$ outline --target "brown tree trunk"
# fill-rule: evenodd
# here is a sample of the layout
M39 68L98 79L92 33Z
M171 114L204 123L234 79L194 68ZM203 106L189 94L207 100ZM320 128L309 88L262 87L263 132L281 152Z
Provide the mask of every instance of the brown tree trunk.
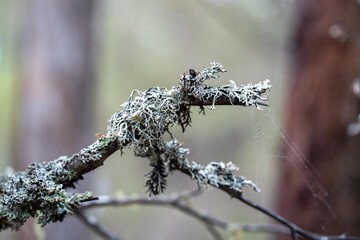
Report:
M285 111L285 126L288 136L282 147L281 168L279 191L279 213L293 222L308 230L325 234L351 234L360 236L360 135L352 136L347 135L348 125L355 120L360 112L360 101L351 89L355 79L360 77L360 12L359 3L354 0L299 0L296 9L298 21L296 25L294 42L292 52L293 67L291 74L292 81L289 86L289 94Z
M21 65L21 78L17 119L15 149L16 168L23 171L30 162L40 162L52 160L62 155L68 155L77 151L82 147L91 142L93 137L92 124L92 112L93 104L92 92L94 75L93 68L93 47L92 24L94 12L94 0L28 0L23 5L24 9L23 28L21 35L19 52ZM46 239L88 239L88 235L84 234L85 228L76 219L66 218L63 223L53 224L47 227ZM35 239L32 219L14 238L19 239Z

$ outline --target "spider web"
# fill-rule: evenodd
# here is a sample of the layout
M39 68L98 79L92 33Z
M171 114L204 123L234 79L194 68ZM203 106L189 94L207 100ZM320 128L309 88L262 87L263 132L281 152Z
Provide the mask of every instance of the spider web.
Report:
M262 197L258 196L258 201L266 203L273 194L267 192L269 188L272 192L273 188L277 188L278 184L271 184L274 186L267 186L269 179L276 182L276 176L268 176L268 174L273 174L277 175L280 171L276 169L281 167L279 162L281 158L288 158L280 154L280 149L283 147L287 147L295 157L282 160L289 160L299 173L299 180L304 181L312 196L311 203L314 207L314 213L321 217L320 208L320 204L324 206L333 218L336 218L336 215L327 199L328 194L324 187L320 184L321 175L314 167L309 160L287 133L276 114L271 108L267 107L262 111L250 110L249 114L250 122L253 138L253 144L255 149L256 169L256 179L253 179L263 191ZM323 224L321 228L325 228Z

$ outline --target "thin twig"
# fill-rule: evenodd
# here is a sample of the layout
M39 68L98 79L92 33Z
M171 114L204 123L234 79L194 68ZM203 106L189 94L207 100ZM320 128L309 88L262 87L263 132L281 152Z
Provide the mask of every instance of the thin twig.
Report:
M88 202L83 204L80 208L81 212L89 208L108 206L125 206L137 204L140 205L145 205L168 206L173 207L193 217L201 222L206 228L215 240L223 240L221 235L216 228L216 224L212 223L215 221L220 222L214 218L204 213L201 213L190 206L189 200L197 196L202 193L201 189L196 190L177 195L168 197L149 198L133 197L110 198L107 196L99 197L99 201Z
M307 231L292 223L288 220L270 210L265 208L246 198L242 192L235 189L228 185L225 185L221 183L217 183L217 185L212 185L212 186L221 190L225 192L233 198L237 199L250 207L259 211L263 213L288 228L287 235L289 235L296 240L296 236L298 235L307 239L312 240L360 240L360 237L349 236L343 235L333 236L329 236L317 234ZM186 174L192 178L198 179L195 172L188 166L181 165L174 163L174 167L179 171ZM283 231L280 233L284 233Z
M120 240L120 238L109 231L107 230L99 224L97 220L94 216L84 212L80 210L76 210L78 211L75 211L76 216L87 226L94 232L102 238L108 240Z
M64 189L74 187L76 182L83 179L83 175L101 166L108 157L117 151L129 147L133 148L135 155L152 159L157 152L168 149L167 144L164 140L164 134L169 131L169 127L177 124L181 126L184 132L191 122L191 106L197 105L201 107L211 104L213 109L217 105L231 105L236 104L248 107L253 106L259 108L266 104L266 98L261 95L272 88L268 80L254 84L249 84L239 87L232 80L229 84L217 87L212 87L204 83L205 81L218 78L218 74L226 71L218 62L211 62L210 67L204 68L198 72L191 70L181 76L179 84L170 89L158 87L152 87L144 91L133 91L128 100L122 105L122 109L112 115L109 121L108 130L105 135L98 135L97 141L71 156L62 156L54 160L43 163L31 163L25 171L12 174L0 175L0 230L10 229L18 230L29 217L38 217L38 223L44 226L50 222L62 221L68 213L75 211L80 202L92 199L91 192L68 194ZM162 164L156 164L158 167L147 183L150 194L158 194L166 187L167 168ZM163 159L159 155L158 159Z
M82 204L80 208L83 211L93 208L104 207L124 206L135 205L147 205L165 207L172 207L188 215L193 217L203 223L212 235L214 239L221 239L221 236L218 232L215 227L225 230L237 230L249 232L259 232L277 234L289 235L289 231L285 227L273 224L248 224L232 223L199 210L191 206L188 201L189 199L195 197L202 192L198 190L173 196L149 198L145 197L116 197L112 198L107 196L100 196L98 201L88 202Z
M263 106L267 106L267 99L261 96L271 88L269 80L239 87L232 81L227 85L214 87L204 84L206 80L219 78L218 74L226 71L219 63L211 62L210 67L204 68L198 72L191 69L180 77L180 84L170 89L155 87L150 88L142 92L138 91L133 92L121 110L112 115L106 135L102 135L92 144L69 157L63 156L46 163L32 163L26 171L10 175L0 175L0 230L9 229L18 230L29 217L38 217L38 222L43 226L50 222L61 221L67 214L75 211L80 206L84 209L92 207L138 204L149 205L172 206L194 217L206 225L215 239L221 238L215 227L230 230L235 226L242 230L257 231L286 234L292 236L293 240L300 237L312 240L355 240L360 238L343 235L339 236L324 236L309 232L292 223L286 219L246 198L242 193L244 187L251 187L256 191L260 191L255 184L243 177L234 174L237 168L232 163L214 162L204 166L190 161L185 157L189 150L182 147L170 133L172 140L166 143L163 136L169 130L169 126L180 125L184 132L191 123L190 106L199 106L203 112L205 105L210 105L214 109L216 105L239 105L248 107L253 106L259 109ZM186 199L193 197L195 193L167 198L156 198L152 199L144 198L105 198L92 202L83 202L94 199L90 192L81 194L77 193L70 195L64 189L70 187L75 187L74 183L82 179L84 174L98 168L113 153L127 147L132 147L136 156L149 158L153 166L156 161L152 176L147 181L150 193L156 195L164 189L168 173L177 170L187 175L199 183L212 186L222 190L228 195L261 212L275 220L284 226L273 225L263 228L252 228L248 225L231 224L223 220L201 212L186 204ZM92 229L108 239L118 239L103 229L93 218L83 215L81 211L76 214Z
M277 221L290 229L292 239L297 240L296 235L298 234L308 239L313 240L320 239L318 235L313 234L302 229L296 225L290 222L286 219L270 210L263 207L253 202L245 197L244 194L239 194L237 198L239 200L252 208L253 208L261 212Z
M297 239L297 235L298 235L307 239L314 240L348 240L360 240L360 237L349 236L343 235L331 236L327 236L314 233L307 231L292 223L288 220L281 216L275 213L270 210L263 207L255 203L247 198L242 194L241 194L236 198L239 200L252 208L253 208L261 212L282 224L287 227L290 231L293 239Z

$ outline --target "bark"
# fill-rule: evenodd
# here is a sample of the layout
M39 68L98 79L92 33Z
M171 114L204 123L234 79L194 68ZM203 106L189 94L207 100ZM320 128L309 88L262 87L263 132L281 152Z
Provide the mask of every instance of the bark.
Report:
M94 17L94 0L29 0L24 3L23 28L20 38L20 44L19 53L21 66L19 99L16 126L16 135L14 154L16 160L15 167L23 171L30 162L41 162L51 160L61 155L71 154L85 145L93 138L92 123L92 112L93 106L92 97L94 81L92 22ZM85 229L75 220L67 220L62 224L55 224L47 228L47 239L88 239L81 230ZM34 239L33 226L30 222L25 230L20 230L20 236L16 234L15 239Z
M360 76L360 11L358 1L346 0L342 1L334 0L299 0L296 6L297 20L291 55L293 67L290 74L289 94L285 111L285 127L288 137L282 146L278 207L280 215L308 230L324 234L345 234L360 235L360 136L349 136L346 129L350 123L355 121L360 110L359 98L355 96L352 87L354 80Z

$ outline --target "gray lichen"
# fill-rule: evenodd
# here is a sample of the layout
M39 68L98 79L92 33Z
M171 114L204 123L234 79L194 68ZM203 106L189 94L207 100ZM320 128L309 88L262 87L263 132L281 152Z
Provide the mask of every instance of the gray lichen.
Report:
M219 98L225 98L232 104L234 100L245 106L255 106L260 109L260 105L265 105L266 98L261 97L261 94L270 89L269 80L255 84L250 84L240 87L236 86L235 82L231 81L229 85L214 88L203 83L209 79L216 79L220 76L218 74L226 71L220 63L212 62L209 67L197 72L194 70L190 69L188 74L183 74L180 78L180 84L169 90L165 88L155 87L150 88L145 91L134 90L131 94L127 102L122 105L122 109L113 115L109 121L110 123L106 137L113 140L117 140L122 148L129 146L133 147L137 156L147 157L151 155L153 151L161 151L165 149L163 138L164 133L168 132L171 136L170 127L177 124L181 126L184 132L191 122L190 107L195 104L191 101L195 99L199 102L199 106L202 107L201 103L206 103L211 99L211 108L215 109L215 104Z
M206 186L223 187L228 187L240 193L244 187L248 187L252 188L255 192L260 192L260 189L256 185L256 184L242 176L238 176L234 173L239 170L232 162L225 163L220 161L221 162L210 162L207 166L203 166L195 162L190 163L186 156L189 152L190 149L182 148L180 143L174 139L166 143L166 149L163 153L159 154L159 158L163 162L168 166L170 171L175 170L179 170L189 174L192 178L197 180L201 184Z
M194 97L202 102L206 102L210 99L212 99L211 109L215 109L215 106L218 99L224 97L228 99L232 103L236 101L242 105L247 107L250 106L256 106L259 110L261 105L267 105L266 102L268 100L260 95L271 89L270 80L267 79L262 82L255 84L249 83L249 84L238 87L234 81L229 80L230 84L218 87L212 87L203 83L209 79L215 79L219 78L218 73L226 72L222 65L216 62L211 62L209 68L205 68L198 73L194 74L194 70L190 70L190 74L183 74L180 81L182 86L181 88L184 93L185 91L185 99L190 97Z
M82 179L82 175L102 165L106 158L116 151L129 147L133 148L137 156L149 158L153 169L147 176L146 185L150 194L158 194L164 191L168 174L175 170L181 171L196 179L199 183L221 188L228 188L240 193L245 185L259 191L255 184L243 177L233 174L238 169L231 163L213 162L206 166L202 166L194 162L190 163L186 156L190 150L182 147L170 131L172 126L179 124L184 132L191 122L190 106L198 106L203 113L205 110L204 106L209 106L213 109L219 104L231 105L254 106L260 110L260 106L267 105L266 99L261 95L272 88L268 80L255 84L250 84L239 87L232 81L227 85L216 87L212 87L205 84L206 80L219 78L219 74L227 71L218 63L212 62L208 68L204 68L198 72L192 69L180 76L179 85L170 89L152 87L145 91L134 90L128 100L122 106L123 108L111 117L107 133L101 136L92 144L69 157L63 156L53 161L45 163L32 163L25 172L0 176L0 230L9 228L17 230L30 217L38 217L38 222L43 226L50 222L61 221L69 213L75 210L81 202L93 199L90 192L70 195L64 190L68 187L74 187L75 182ZM171 141L165 141L164 136L168 132Z
M120 148L133 147L136 156L150 158L153 169L147 176L146 185L150 194L158 194L165 190L167 174L173 170L172 165L180 167L187 167L193 176L201 183L216 186L220 184L229 186L235 190L240 190L245 185L251 186L254 190L259 190L254 184L243 177L237 177L233 174L234 169L232 164L212 163L205 167L193 163L191 167L186 165L187 161L185 156L186 152L182 147L174 148L177 142L170 131L171 126L180 125L184 131L191 122L190 109L191 105L198 105L204 113L203 105L208 104L213 110L218 102L225 102L247 106L254 106L261 110L261 105L267 105L266 99L260 95L272 88L268 80L254 84L249 84L239 87L232 81L227 85L216 87L212 87L205 84L206 80L219 78L219 74L226 71L220 63L212 62L208 68L204 68L198 72L192 69L180 76L180 85L169 90L165 88L153 87L143 92L136 90L132 92L127 102L122 105L123 109L116 113L111 117L106 138L119 142ZM172 141L166 143L163 138L166 132L170 134ZM178 153L183 150L183 154Z
M201 184L210 185L216 187L223 186L227 186L236 191L241 192L245 186L251 187L255 192L260 192L260 189L250 180L248 180L244 177L235 175L235 172L239 170L232 162L225 163L223 162L210 162L207 166L203 166L192 161L191 168L191 172L194 178L198 180Z
M0 199L0 230L10 228L14 230L18 230L29 217L38 217L38 223L43 226L50 222L62 221L66 214L70 213L78 207L81 202L91 198L91 192L80 194L68 195L61 184L58 183L59 174L64 175L64 169L61 165L61 161L57 160L49 163L34 163L29 166L27 171L18 173L14 175L2 177Z
M168 131L170 127L190 116L183 116L180 114L187 111L182 109L183 105L181 100L177 98L176 91L175 89L168 90L164 88L154 87L142 92L136 90L132 93L127 102L123 104L123 109L112 116L110 120L110 125L106 136L111 139L116 139L122 147L129 146L134 147L135 155L145 157L155 150L160 150L164 149L163 134Z

